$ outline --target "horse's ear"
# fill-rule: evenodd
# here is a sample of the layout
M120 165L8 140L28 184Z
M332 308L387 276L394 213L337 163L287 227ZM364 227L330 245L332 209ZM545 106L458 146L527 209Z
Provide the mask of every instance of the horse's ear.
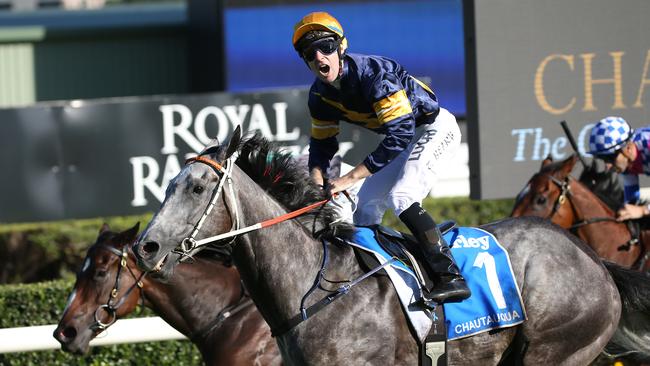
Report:
M108 224L106 223L102 223L104 224L100 227L99 234L101 234L105 232L110 231L110 228Z
M553 161L553 159L551 155L549 154L542 162L541 168L543 168L552 163Z
M128 229L121 233L120 234L124 242L130 242L134 241L138 234L140 224L139 220L134 226L129 229Z
M578 160L578 156L574 153L565 160L562 164L562 171L563 175L569 175L573 169L575 165Z
M242 137L241 125L238 125L234 131L233 134L230 139L229 144L226 150L225 160L226 159L228 158L238 150Z

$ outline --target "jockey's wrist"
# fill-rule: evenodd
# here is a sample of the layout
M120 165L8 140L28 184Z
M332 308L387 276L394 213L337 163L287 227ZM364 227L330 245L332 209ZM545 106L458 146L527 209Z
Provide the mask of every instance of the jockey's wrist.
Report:
M650 215L650 204L648 204L643 206L643 216L646 216Z

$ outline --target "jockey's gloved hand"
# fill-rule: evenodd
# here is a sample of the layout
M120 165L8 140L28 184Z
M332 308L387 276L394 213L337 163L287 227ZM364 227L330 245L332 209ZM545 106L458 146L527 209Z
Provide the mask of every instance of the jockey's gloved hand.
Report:
M332 199L331 190L331 186L329 180L325 179L327 180L324 180L322 188L323 188L326 198Z

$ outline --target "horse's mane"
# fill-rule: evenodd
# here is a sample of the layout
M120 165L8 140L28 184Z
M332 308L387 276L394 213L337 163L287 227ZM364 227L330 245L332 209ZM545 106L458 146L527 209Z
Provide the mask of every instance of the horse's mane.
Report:
M551 175L561 169L564 163L564 161L554 161L550 163L549 163L541 168L539 172L539 174L551 174Z
M246 136L242 139L238 147L239 155L235 164L255 182L289 211L293 211L323 200L327 198L325 191L311 179L306 168L300 164L287 150L263 137L259 132ZM323 205L301 216L297 220L315 237L348 237L352 234L353 226L348 223L336 221L339 217L335 209L329 205ZM223 155L225 147L220 147L216 156Z

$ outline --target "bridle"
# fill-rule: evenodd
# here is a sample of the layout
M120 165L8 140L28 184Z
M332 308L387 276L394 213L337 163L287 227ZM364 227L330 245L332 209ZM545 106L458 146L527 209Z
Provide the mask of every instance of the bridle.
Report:
M183 258L191 258L194 251L203 246L230 239L229 243L235 240L237 236L273 225L292 219L323 205L329 202L331 198L325 199L283 215L239 229L239 222L238 211L236 201L230 214L233 223L231 231L198 240L194 239L214 206L226 183L234 201L235 197L232 179L232 174L237 156L233 155L222 165L204 156L198 156L187 160L186 164L199 163L208 164L220 178L219 183L213 192L208 205L189 236L183 239L177 248L171 251L178 254ZM271 331L274 337L285 333L321 310L327 305L349 292L351 288L397 260L399 258L393 257L357 278L342 286L308 307L305 304L308 297L318 288L323 277L328 260L328 252L326 240L321 239L324 253L320 268L315 281L302 298L300 308L301 312ZM164 256L154 267L154 271L159 270L168 256ZM224 192L224 202L227 197ZM343 193L350 199L346 192Z
M114 324L117 319L117 311L125 302L128 298L131 292L136 288L140 288L140 300L142 297L143 285L142 281L146 274L146 272L142 272L139 276L136 276L132 269L128 265L128 245L124 245L121 251L113 247L105 245L98 245L99 248L105 249L119 257L120 259L114 285L112 289L106 304L100 305L96 310L94 314L95 321L94 328L101 330L104 330ZM119 289L121 273L123 269L127 269L135 281L133 285L131 285L120 299L116 301ZM102 322L100 314L104 312L109 315L109 322Z
M565 202L570 201L572 194L570 186L572 177L569 175L563 180L561 180L552 175L549 175L550 180L559 187L560 193L554 204L551 213L546 218L551 221L554 216ZM579 228L588 225L601 222L619 222L613 217L595 217L584 219L580 219L575 205L571 204L571 208L578 222L568 227L568 230L574 232ZM631 235L631 239L619 246L617 250L628 250L632 247L630 246L639 244L639 239L632 229L627 225Z
M554 204L551 213L546 218L550 220L555 216L561 206L566 202L571 200L572 192L570 186L572 177L568 176L563 180L561 180L552 175L549 175L550 180L559 187L560 193ZM579 216L574 205L572 204L572 210L577 219L577 223L572 225L567 229L574 230L580 227L591 224L601 222L618 222L614 217L596 217L585 219L578 219Z
M221 238L214 237L200 240L196 240L196 236L201 229L205 221L212 211L221 193L228 184L230 195L235 200L234 187L232 180L232 174L235 164L236 154L233 155L227 159L223 165L205 156L200 155L186 160L186 166L196 162L205 164L212 168L219 178L219 182L217 186L213 191L209 202L200 218L189 235L182 240L179 246L172 251L180 255L182 259L191 258L193 253L198 247L217 242L230 237L234 238L238 234L225 236ZM230 231L226 234L237 232L240 224L239 218L238 205L233 203L233 212L230 213L232 224ZM224 200L227 198L224 192Z
M568 197L572 194L570 187L570 179L568 175L564 180L561 180L552 175L549 175L550 180L558 186L560 190L560 193L557 198L553 205L553 208L550 214L546 218L550 221L558 211L561 206L566 202ZM575 209L573 209L573 210L575 214Z
M230 239L227 243L219 245L229 245L240 235L274 225L297 217L316 208L324 205L331 200L330 198L322 200L296 210L265 221L241 228L237 202L235 200L234 185L232 179L232 174L237 156L234 154L227 159L223 165L205 156L199 156L187 159L186 164L199 163L205 164L212 168L219 178L219 183L213 192L209 202L204 212L194 227L189 236L185 237L177 247L172 252L180 255L182 260L191 257L200 247L217 243ZM232 224L230 231L213 236L197 240L195 238L214 207L218 198L226 185L228 186L233 202L231 211L227 209L231 218ZM161 268L167 256L165 256L156 265L152 271L156 271ZM224 191L224 202L227 198Z

